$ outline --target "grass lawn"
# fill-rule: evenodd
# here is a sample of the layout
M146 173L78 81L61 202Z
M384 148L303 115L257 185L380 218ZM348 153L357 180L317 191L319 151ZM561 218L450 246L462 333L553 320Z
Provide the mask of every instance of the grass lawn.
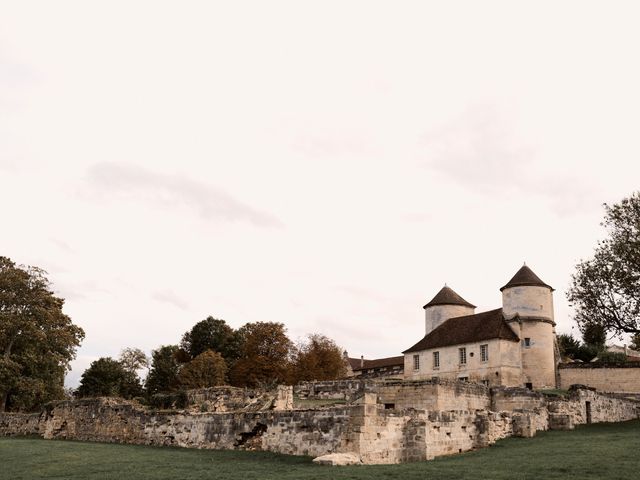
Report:
M582 426L571 432L556 431L541 432L533 439L509 438L489 448L426 462L383 466L330 467L312 465L310 457L298 457L259 452L215 451L62 441L49 441L36 438L0 438L0 479L115 479L119 480L138 479L239 479L243 480L294 479L439 479L473 480L530 479L542 480L557 479L623 479L640 478L640 420L622 423Z

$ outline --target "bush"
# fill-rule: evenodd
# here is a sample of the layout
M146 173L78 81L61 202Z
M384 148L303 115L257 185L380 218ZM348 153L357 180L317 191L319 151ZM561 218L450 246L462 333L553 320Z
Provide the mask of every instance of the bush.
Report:
M616 352L602 351L598 356L598 361L605 363L622 363L627 361L627 357L624 353Z

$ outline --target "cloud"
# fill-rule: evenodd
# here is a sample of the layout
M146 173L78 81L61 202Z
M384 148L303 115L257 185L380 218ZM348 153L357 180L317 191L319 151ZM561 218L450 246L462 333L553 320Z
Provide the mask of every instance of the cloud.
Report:
M188 306L187 302L182 299L171 290L164 290L162 291L157 291L153 292L151 296L154 300L165 303L168 303L182 310L187 310Z
M512 194L540 196L549 201L553 210L560 216L570 215L578 212L592 209L592 203L588 200L598 193L598 186L583 184L575 174L571 176L554 171L545 170L537 151L515 136L505 120L494 109L472 109L461 117L442 128L433 130L423 137L423 144L428 157L427 166L447 176L465 188L487 195L507 195Z
M165 207L181 204L195 210L199 216L206 220L244 221L260 227L281 227L282 223L274 216L266 212L260 211L237 200L221 189L178 175L168 175L156 173L139 167L115 163L101 163L88 168L88 179L91 186L99 192L111 195L118 194L125 196L140 198Z

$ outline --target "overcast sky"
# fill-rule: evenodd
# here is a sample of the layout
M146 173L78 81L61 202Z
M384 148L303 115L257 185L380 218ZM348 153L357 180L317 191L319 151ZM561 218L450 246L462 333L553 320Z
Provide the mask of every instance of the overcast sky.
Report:
M0 252L18 263L45 267L69 315L87 334L66 383L73 386L88 363L101 356L117 356L123 347L153 348L178 342L182 334L207 315L225 319L233 328L254 321L283 321L294 340L314 332L332 337L353 356L377 357L398 355L424 335L424 304L446 283L481 311L501 306L500 289L525 262L555 289L557 331L570 333L573 321L564 295L576 262L589 256L601 237L602 202L616 202L638 189L640 112L640 9L635 2L503 2L301 1L151 2L31 1L0 1Z

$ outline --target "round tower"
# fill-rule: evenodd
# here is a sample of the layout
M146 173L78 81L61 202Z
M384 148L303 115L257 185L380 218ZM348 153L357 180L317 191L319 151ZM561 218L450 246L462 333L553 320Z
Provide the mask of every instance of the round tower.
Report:
M521 341L522 380L523 386L536 389L545 388L556 388L555 359L555 329L553 299L553 288L545 283L525 264L506 285L501 288L503 305L503 313L506 320L519 337Z
M451 318L474 314L476 307L465 300L449 287L445 285L435 296L435 297L424 306L425 314L425 324L426 334L428 334L447 320Z

